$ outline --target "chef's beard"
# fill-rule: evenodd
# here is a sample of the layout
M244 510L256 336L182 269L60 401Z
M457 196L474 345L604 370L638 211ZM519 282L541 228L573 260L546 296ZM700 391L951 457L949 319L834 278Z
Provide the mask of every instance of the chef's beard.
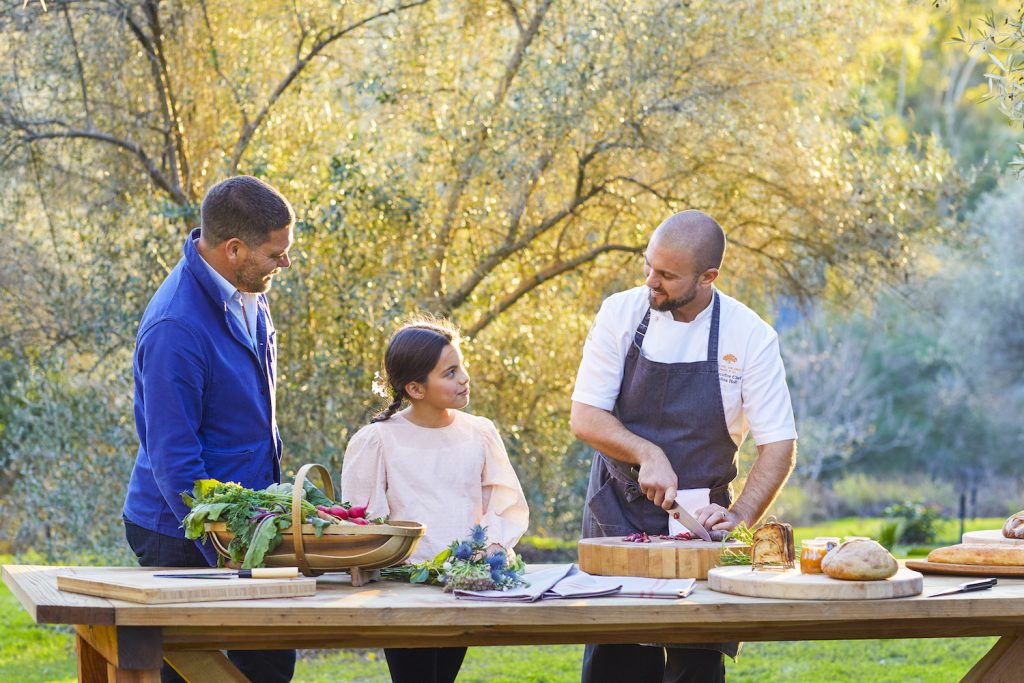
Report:
M678 298L674 299L666 299L660 303L656 302L655 297L656 291L650 290L648 298L650 307L656 311L665 312L669 312L683 307L695 300L698 292L695 279L694 284L690 291Z

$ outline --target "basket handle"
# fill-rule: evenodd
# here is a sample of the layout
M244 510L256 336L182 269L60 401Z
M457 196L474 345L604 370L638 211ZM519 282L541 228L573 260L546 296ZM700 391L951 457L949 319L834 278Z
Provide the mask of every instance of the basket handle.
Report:
M296 474L293 486L292 501L292 529L293 545L297 563L302 572L306 576L315 576L316 574L311 568L305 556L302 534L301 495L303 491L307 474L310 470L314 470L320 477L322 490L333 500L335 496L333 482L327 469L320 464L310 463L302 466Z

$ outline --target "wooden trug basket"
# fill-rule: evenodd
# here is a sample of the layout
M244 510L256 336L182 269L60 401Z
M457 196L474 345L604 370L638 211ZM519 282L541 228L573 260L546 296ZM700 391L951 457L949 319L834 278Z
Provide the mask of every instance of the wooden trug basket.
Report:
M282 543L264 557L266 567L298 567L305 576L318 576L326 572L350 571L353 585L362 585L369 578L368 573L374 570L399 564L408 559L426 529L421 523L409 521L391 521L387 524L365 525L333 525L325 528L321 536L317 538L313 524L301 524L301 494L307 474L313 469L320 477L322 490L333 500L335 496L333 482L327 469L320 464L304 464L296 474L292 497L292 529L282 533ZM233 537L223 522L207 522L205 527L217 552L227 558L231 558L227 547Z

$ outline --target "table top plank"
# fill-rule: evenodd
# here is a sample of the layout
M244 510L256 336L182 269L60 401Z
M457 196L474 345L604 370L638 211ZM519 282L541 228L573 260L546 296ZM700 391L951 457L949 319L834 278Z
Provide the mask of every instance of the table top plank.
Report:
M28 565L2 565L2 576L5 583L36 623L113 625L116 616L113 605L109 600L66 592L58 590L56 580L58 567L43 567Z
M547 642L577 642L588 633L596 637L625 632L652 634L677 633L676 643L688 638L743 634L743 639L783 639L826 637L928 637L938 635L996 635L1024 629L1024 580L1001 579L995 589L929 599L924 596L963 581L960 577L926 576L923 596L878 600L783 600L732 595L711 591L703 581L688 598L675 600L607 597L576 600L551 600L530 604L459 600L435 587L380 581L356 588L349 585L347 575L332 575L319 580L314 596L239 601L149 605L81 596L56 590L57 567L5 566L4 579L38 623L99 623L126 626L161 626L170 643L177 633L223 633L226 626L240 633L258 623L253 633L285 633L339 643L345 632L360 631L376 642L395 642L405 628L410 638L429 631L451 638L481 643L489 638L504 642L534 636ZM345 643L359 639L348 632ZM679 627L688 631L678 636Z

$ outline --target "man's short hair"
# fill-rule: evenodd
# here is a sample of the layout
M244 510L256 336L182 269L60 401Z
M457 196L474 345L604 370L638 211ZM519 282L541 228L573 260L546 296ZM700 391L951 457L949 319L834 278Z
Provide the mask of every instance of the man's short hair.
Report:
M203 237L213 244L219 244L231 238L238 238L251 247L259 246L269 239L271 232L291 226L295 220L294 212L288 201L272 186L257 178L250 176L235 176L218 183L207 192L201 206L201 225Z

